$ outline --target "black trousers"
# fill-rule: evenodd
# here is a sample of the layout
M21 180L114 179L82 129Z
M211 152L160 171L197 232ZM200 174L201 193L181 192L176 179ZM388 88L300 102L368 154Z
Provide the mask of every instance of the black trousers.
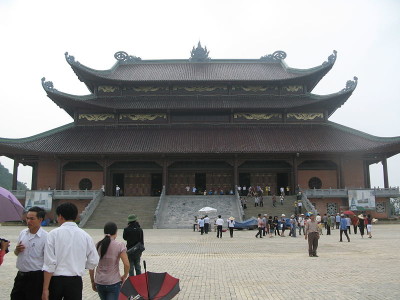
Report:
M52 276L50 283L49 290L49 300L82 300L82 292L83 286L82 277L78 276Z
M340 241L342 241L342 234L344 233L347 238L347 239L350 243L350 239L347 232L347 228L346 230L342 230L341 228L340 233Z
M340 225L340 222L336 222L336 229L339 229Z
M218 225L217 228L217 237L223 238L222 237L222 225Z
M353 225L354 234L357 234L357 225Z
M205 223L204 226L205 234L208 234L209 230L209 223Z
M30 299L35 300L40 300L41 298L43 287L43 271L35 271L31 272L18 272L16 276L14 281L14 285L10 295L11 300L26 300Z
M262 237L262 231L263 231L262 227L258 227L258 234L257 232L256 237L260 236L261 239Z
M229 227L230 235L231 239L233 236L233 231L234 227Z

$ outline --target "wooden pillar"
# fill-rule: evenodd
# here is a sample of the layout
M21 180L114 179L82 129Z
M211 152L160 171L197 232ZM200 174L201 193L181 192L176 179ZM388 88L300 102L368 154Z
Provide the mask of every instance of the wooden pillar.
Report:
M384 182L384 188L389 188L388 176L387 161L386 156L382 161L383 168Z
M297 152L293 159L293 163L292 170L293 174L292 189L292 193L295 194L297 189L298 183L298 163L297 156L300 154L298 153Z
M338 188L341 189L345 188L344 183L343 166L343 159L341 156L339 163L339 164L338 180L339 180Z
M37 164L36 162L32 164L32 177L31 190L37 190L37 185L38 169L38 162Z
M57 159L57 170L56 185L55 189L57 190L61 190L62 188L62 167L63 169L62 161L59 159Z
M13 173L12 184L12 190L17 190L17 185L18 171L19 161L16 159L14 159Z
M238 178L238 164L237 157L235 157L234 162L234 185L235 193L237 192L237 188L235 188L239 185Z

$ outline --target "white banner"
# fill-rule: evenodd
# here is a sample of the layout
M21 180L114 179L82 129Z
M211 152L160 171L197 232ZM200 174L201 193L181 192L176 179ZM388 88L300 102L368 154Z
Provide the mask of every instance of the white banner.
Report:
M375 199L374 190L348 190L349 208L350 210L355 211L375 210Z
M27 191L26 194L25 209L27 210L32 207L37 206L42 208L47 211L51 211L52 205L53 192L51 191Z

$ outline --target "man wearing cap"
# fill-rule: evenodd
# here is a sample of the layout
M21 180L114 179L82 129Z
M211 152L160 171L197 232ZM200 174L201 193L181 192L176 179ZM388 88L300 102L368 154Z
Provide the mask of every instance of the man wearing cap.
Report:
M123 235L123 239L127 241L127 247L128 251L138 243L140 242L144 245L143 231L140 227L139 223L137 221L137 216L133 214L130 214L127 219L128 225L124 230ZM136 273L136 275L140 275L141 273L140 259L142 255L142 252L134 252L127 255L130 263L130 267L129 274L130 276L134 276L134 270Z
M318 223L316 222L315 215L311 213L310 215L310 219L306 221L305 230L305 237L306 241L308 238L309 252L309 256L312 257L318 257L317 252L318 244L318 240L320 236L318 230Z

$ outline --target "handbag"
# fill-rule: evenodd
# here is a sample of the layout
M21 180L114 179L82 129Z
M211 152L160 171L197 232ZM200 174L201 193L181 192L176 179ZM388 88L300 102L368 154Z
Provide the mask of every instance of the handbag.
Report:
M138 243L134 245L134 246L127 250L127 254L129 255L142 253L145 249L144 245L142 244L144 243L139 242Z

